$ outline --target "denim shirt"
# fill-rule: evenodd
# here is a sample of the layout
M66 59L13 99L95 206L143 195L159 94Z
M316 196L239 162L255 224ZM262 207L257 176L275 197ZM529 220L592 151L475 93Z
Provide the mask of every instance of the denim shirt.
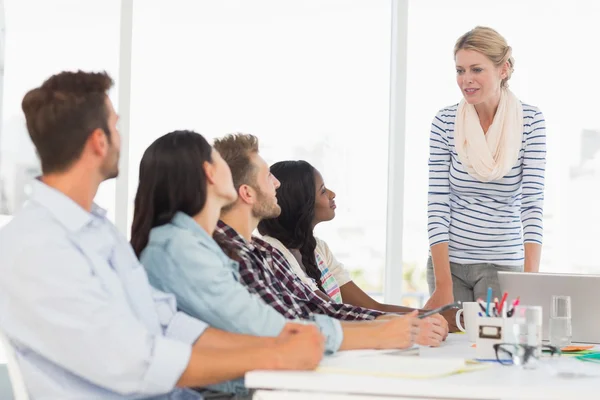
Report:
M9 339L14 350L31 399L133 399L155 397L174 399L197 399L202 397L194 392L174 388L189 361L193 344L206 328L206 324L177 311L174 296L156 290L150 286L145 272L128 243L105 216L105 211L95 205L90 213L62 193L35 179L32 183L33 194L28 202L0 232L0 328Z
M227 331L260 336L277 336L283 328L287 320L258 296L250 293L239 281L238 263L230 259L208 233L190 217L178 211L170 223L152 229L147 247L143 250L140 259L147 271L151 283L158 288L175 294L181 310L208 323L212 326ZM315 321L327 339L326 350L329 353L337 351L343 338L340 322L324 315L315 315Z

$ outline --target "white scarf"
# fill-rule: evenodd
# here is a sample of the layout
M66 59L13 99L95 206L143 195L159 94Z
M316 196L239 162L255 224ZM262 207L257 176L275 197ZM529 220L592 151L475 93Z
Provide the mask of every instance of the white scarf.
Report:
M459 158L466 171L473 177L482 182L494 181L502 178L516 165L522 145L523 125L523 112L522 105L513 93L507 89L502 89L499 105L491 125L486 134L482 129L479 118L474 106L469 104L463 99L458 106L455 124L455 146Z

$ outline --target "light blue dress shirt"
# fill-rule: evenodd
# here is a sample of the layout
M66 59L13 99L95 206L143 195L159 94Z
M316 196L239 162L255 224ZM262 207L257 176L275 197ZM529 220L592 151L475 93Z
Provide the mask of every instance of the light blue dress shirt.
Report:
M24 376L31 399L126 399L149 398L172 399L200 399L200 394L174 388L190 359L193 344L208 326L204 323L177 311L174 296L157 291L150 286L144 269L137 260L130 246L97 205L90 214L59 191L36 180L32 183L33 196L11 222L0 231L0 327L10 339Z
M188 215L178 211L170 223L152 229L147 247L142 252L140 259L146 269L151 283L157 288L175 294L181 310L208 323L213 327L232 332L262 336L278 336L287 320L258 296L252 294L238 281L239 271L238 263L227 257L212 237ZM326 351L330 353L339 350L343 337L343 332L339 321L323 315L315 315L315 321L326 338Z

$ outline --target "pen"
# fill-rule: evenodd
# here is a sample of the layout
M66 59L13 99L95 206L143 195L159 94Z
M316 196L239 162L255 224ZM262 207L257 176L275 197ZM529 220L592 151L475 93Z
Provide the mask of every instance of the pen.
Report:
M499 315L499 308L498 297L494 298L494 302L495 308L492 310L494 314L494 316L498 317Z
M456 302L448 304L438 308L431 310L419 315L418 318L421 319L434 315L452 308L456 308L460 306L462 303L461 301L456 301Z
M500 302L499 309L499 313L501 313L503 309L504 305L505 301L506 302L508 294L507 292L504 292L503 296Z
M489 310L492 296L492 288L490 287L488 287L487 294L487 301L486 312L486 316L490 316Z
M512 317L512 316L514 313L516 306L518 306L520 302L520 297L516 297L518 298L514 301L512 306L507 315L507 317Z
M482 311L483 312L485 313L486 312L486 308L482 299L478 299L477 303L478 303Z

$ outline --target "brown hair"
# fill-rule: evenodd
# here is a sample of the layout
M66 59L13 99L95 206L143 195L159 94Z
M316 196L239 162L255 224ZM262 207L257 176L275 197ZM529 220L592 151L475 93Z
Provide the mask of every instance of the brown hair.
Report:
M501 87L508 87L508 81L514 71L515 60L512 56L512 48L507 43L504 37L492 28L478 26L461 36L457 41L454 48L454 54L455 58L459 50L471 50L476 51L486 56L497 67L501 67L508 62L508 67L507 76L501 81Z
M106 72L96 73L79 71L75 72L62 72L52 76L39 87L31 90L25 95L22 101L22 109L25 115L27 126L31 139L37 150L41 163L42 170L44 174L64 171L72 165L80 156L87 140L91 133L98 128L104 130L110 142L110 132L108 128L108 112L106 105L107 92L114 84L113 80Z
M244 184L253 185L255 181L255 168L251 161L251 156L258 153L259 149L259 142L256 136L249 134L235 133L237 134L229 134L220 139L215 139L213 146L220 153L222 157L228 164L232 174L233 183L236 190L239 190L240 186Z

